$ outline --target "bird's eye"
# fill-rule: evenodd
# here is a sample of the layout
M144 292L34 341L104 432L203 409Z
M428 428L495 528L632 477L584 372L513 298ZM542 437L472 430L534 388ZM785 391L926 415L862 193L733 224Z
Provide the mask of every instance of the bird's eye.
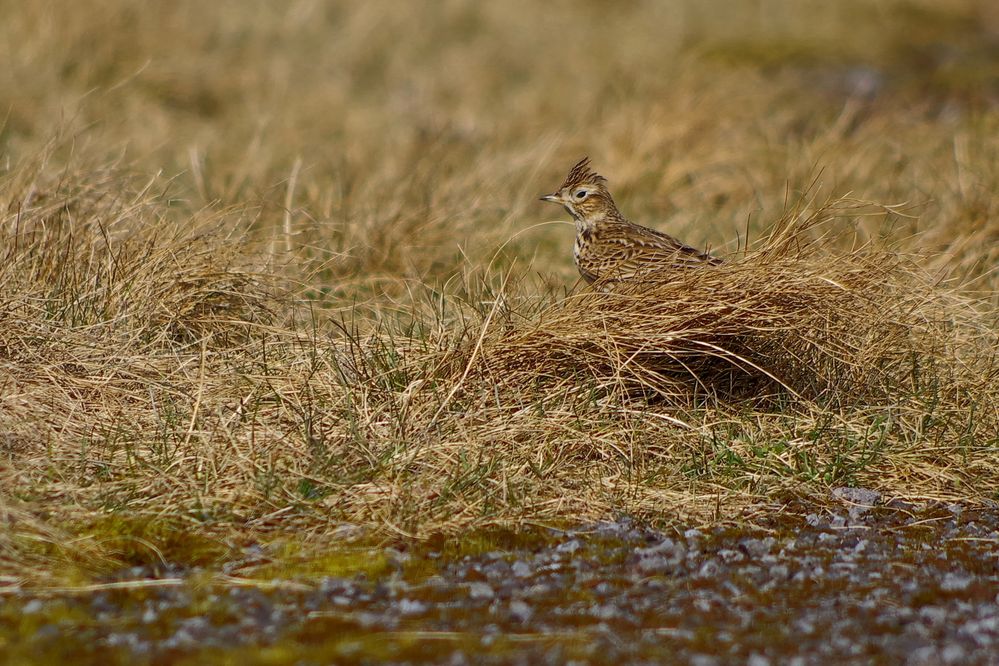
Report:
M581 190L576 192L575 197L575 198L580 200L584 199L587 195L588 194L586 190Z

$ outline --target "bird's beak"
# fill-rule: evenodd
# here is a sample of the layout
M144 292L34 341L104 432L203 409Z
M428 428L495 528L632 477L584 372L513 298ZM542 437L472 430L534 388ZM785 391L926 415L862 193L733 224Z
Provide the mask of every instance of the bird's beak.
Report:
M549 194L541 197L540 196L540 200L543 201L555 203L559 203L559 197L555 194Z

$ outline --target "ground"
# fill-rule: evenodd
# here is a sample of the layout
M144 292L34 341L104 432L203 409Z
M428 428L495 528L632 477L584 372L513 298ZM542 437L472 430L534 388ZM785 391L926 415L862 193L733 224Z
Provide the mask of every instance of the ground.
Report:
M353 547L297 567L288 563L287 553L255 545L228 555L220 578L211 567L187 569L164 563L121 571L115 579L87 587L10 591L2 620L2 644L14 661L81 659L130 663L373 663L694 663L809 664L863 662L930 664L995 663L999 633L997 511L967 510L959 505L918 508L898 501L883 506L874 492L840 489L844 507L807 514L800 505L764 510L767 517L757 528L722 524L670 534L640 527L626 518L570 528L481 533L386 547L354 538Z
M345 4L318 0L146 4L125 0L0 3L0 442L0 653L23 662L78 652L126 661L190 658L285 660L657 660L663 653L727 661L824 657L992 662L994 559L999 450L999 366L995 365L999 272L999 13L989 0L626 2ZM626 216L726 258L724 266L631 292L605 293L580 285L571 259L572 229L563 213L537 200L588 154ZM875 493L877 508L858 513L843 505L840 489ZM802 617L789 626L772 611L782 604Z

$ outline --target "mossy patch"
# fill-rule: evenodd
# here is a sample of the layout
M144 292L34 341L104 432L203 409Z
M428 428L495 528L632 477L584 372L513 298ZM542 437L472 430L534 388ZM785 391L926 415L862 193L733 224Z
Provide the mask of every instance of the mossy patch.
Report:
M385 548L376 544L357 543L337 545L326 544L322 547L316 547L302 541L290 539L283 539L266 545L270 562L242 570L240 574L257 580L290 579L310 581L322 577L348 578L365 577L369 579L376 579L388 573L393 567L393 562Z
M109 554L109 561L123 567L149 567L152 573L159 573L169 566L183 568L218 566L233 549L221 540L214 537L209 529L186 526L177 521L158 518L148 519L117 514L112 514L100 517L81 526L78 531L82 539L90 541Z

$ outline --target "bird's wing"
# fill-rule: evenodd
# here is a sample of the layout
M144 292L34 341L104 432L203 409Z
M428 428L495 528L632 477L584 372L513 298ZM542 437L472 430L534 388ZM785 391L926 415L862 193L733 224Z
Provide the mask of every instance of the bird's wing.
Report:
M601 263L605 269L598 273L614 279L623 280L671 269L681 269L720 264L721 260L685 244L669 235L644 227L634 225L622 233L609 234L601 239Z
M585 262L581 261L577 261L577 267L581 276L587 284L591 284L595 281L599 279L600 275L592 270L590 266Z

